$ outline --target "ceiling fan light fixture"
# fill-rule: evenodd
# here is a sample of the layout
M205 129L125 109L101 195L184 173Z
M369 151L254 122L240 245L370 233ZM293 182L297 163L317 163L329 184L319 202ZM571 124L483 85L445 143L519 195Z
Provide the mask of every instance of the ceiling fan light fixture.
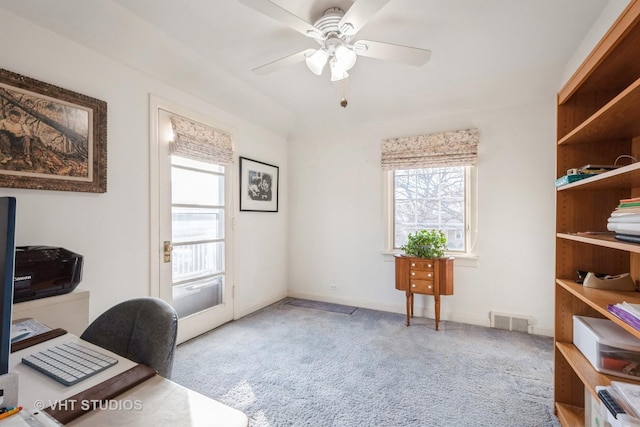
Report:
M310 48L253 69L260 74L265 74L284 66L305 61L310 71L320 77L328 62L331 82L344 87L348 84L348 71L354 67L359 55L375 59L393 61L418 66L425 64L430 58L431 52L426 49L367 40L352 40L374 15L391 0L343 0L339 3L352 3L346 11L338 7L331 7L325 10L321 17L311 24L291 11L279 5L282 0L238 0L243 4L267 16L283 23L298 32L313 39L319 46L318 50ZM341 106L346 107L348 98L344 90L341 96Z
M329 55L325 49L321 48L305 59L306 64L310 71L317 75L321 75L324 68L327 62Z
M347 71L341 63L334 57L329 62L331 73L331 81L333 82L348 78L349 76Z
M344 45L341 45L336 48L335 53L335 57L345 71L349 70L355 65L357 57L354 51L350 49Z

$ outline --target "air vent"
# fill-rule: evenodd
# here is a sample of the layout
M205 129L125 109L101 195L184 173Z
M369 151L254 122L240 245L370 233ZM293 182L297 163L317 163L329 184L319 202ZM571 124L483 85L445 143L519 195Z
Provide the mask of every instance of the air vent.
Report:
M494 328L527 333L531 333L533 326L533 319L529 316L517 315L497 312L491 311L489 315L490 319L490 326Z

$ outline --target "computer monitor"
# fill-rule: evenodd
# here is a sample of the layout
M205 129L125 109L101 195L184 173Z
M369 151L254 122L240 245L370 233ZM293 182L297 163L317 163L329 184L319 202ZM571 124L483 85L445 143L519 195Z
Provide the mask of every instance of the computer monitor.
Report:
M1 321L0 340L0 374L6 374L9 370L9 357L11 349L11 330L13 297L15 257L15 230L16 208L16 199L13 197L0 197L0 284L1 288L0 297L0 317Z

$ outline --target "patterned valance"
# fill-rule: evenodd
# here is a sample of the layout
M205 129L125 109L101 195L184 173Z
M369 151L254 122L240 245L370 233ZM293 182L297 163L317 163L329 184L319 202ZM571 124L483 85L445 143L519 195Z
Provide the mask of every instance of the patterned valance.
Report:
M381 154L381 163L383 170L406 169L411 169L431 167L462 166L475 165L477 160L477 147L479 140L479 129L469 129L450 131L415 136L386 139L382 141Z
M196 160L209 163L222 164L232 164L233 154L232 140L230 135L224 132L203 124L195 122L180 116L172 116L171 121L173 130L174 138L170 145L170 150L171 154Z

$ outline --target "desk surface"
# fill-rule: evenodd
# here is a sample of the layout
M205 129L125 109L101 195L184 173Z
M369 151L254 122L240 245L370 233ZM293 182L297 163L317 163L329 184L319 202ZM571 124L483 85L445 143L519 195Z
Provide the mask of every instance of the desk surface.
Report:
M135 366L134 362L86 342L71 334L62 336L14 353L10 356L10 371L19 374L19 404L29 409L42 409L83 391ZM145 426L160 425L183 426L248 426L248 418L244 413L157 375L122 394L116 400L104 403L99 410L92 411L71 422L67 426ZM22 357L62 343L72 341L77 342L117 358L118 364L76 385L67 387L21 363Z

